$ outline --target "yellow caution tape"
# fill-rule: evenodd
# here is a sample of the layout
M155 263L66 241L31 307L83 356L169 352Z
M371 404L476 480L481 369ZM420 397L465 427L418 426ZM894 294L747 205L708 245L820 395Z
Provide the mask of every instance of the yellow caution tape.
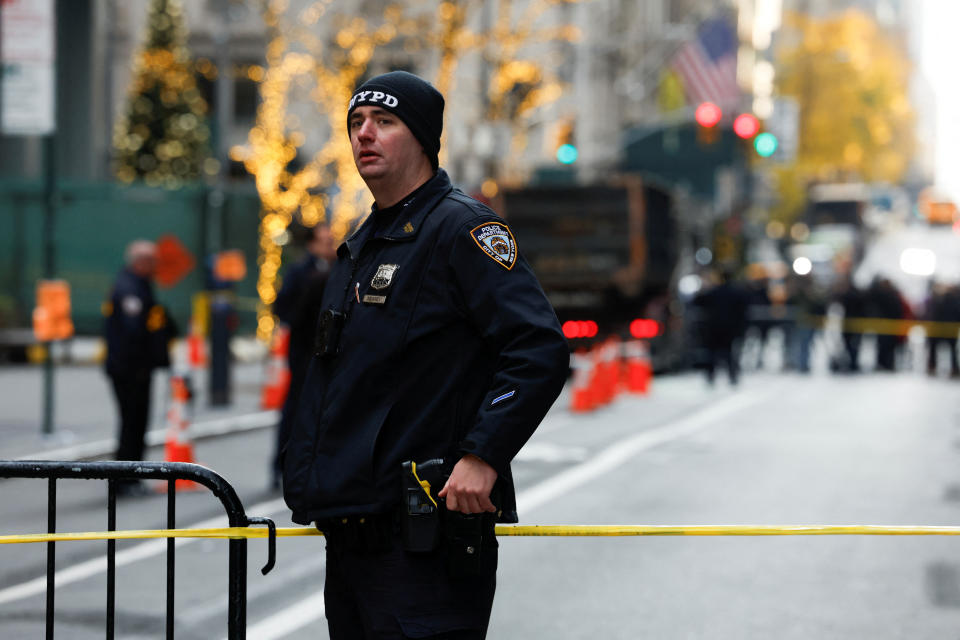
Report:
M498 525L495 532L499 536L536 537L603 537L644 536L749 536L804 535L939 535L960 536L960 527L950 526L806 525L568 525ZM166 538L216 538L233 539L268 538L268 529L251 527L228 527L224 528L132 530L68 533L12 535L0 536L0 544L13 544L51 542ZM319 531L312 527L276 528L276 537L322 536Z
M906 336L913 327L921 327L927 337L950 338L957 338L960 331L960 323L954 322L945 322L876 318L847 318L842 320L842 331L846 333L862 333L866 334ZM803 316L800 323L806 326L816 328L823 328L827 320L826 316Z

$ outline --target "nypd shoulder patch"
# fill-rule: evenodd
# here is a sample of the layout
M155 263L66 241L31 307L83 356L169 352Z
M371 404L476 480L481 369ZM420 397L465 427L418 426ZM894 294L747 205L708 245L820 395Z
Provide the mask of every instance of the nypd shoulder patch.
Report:
M487 222L472 229L470 233L475 242L486 255L508 270L512 269L516 261L517 255L517 248L515 240L510 230L505 224L498 222Z

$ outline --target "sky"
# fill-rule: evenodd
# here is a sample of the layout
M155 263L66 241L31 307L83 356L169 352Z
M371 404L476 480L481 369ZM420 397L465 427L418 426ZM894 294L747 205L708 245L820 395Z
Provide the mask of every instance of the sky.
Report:
M936 129L936 186L955 201L960 202L960 75L957 68L959 63L957 26L960 22L960 0L922 0L923 11L921 30L920 66L931 84L936 97L937 124Z

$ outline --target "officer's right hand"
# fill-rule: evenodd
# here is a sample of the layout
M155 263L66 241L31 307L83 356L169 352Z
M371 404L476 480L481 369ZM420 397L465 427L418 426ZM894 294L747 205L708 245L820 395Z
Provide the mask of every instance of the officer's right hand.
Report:
M454 467L449 478L438 496L446 500L446 506L448 510L469 514L485 512L496 512L498 508L490 501L490 495L498 475L495 469L477 456L469 454L460 459Z

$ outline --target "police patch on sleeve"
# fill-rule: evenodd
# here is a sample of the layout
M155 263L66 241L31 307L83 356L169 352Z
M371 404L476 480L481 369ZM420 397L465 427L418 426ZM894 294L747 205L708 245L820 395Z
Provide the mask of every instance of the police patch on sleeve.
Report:
M477 245L493 260L508 270L512 269L516 261L517 255L516 242L509 229L505 224L498 222L488 222L474 228L470 233Z

